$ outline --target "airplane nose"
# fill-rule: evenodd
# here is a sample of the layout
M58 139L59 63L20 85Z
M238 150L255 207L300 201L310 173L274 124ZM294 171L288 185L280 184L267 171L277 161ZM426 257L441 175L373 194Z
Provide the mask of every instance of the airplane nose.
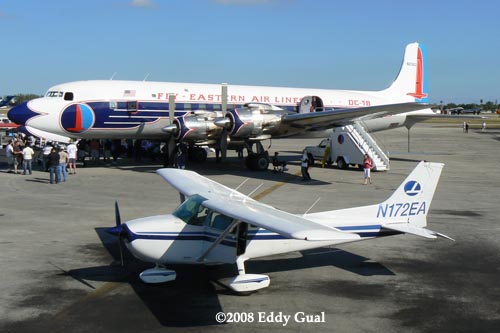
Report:
M8 111L7 116L9 120L19 125L25 125L28 120L33 117L39 115L39 114L31 110L28 106L28 102L24 102L24 103L18 105L14 107L10 110Z

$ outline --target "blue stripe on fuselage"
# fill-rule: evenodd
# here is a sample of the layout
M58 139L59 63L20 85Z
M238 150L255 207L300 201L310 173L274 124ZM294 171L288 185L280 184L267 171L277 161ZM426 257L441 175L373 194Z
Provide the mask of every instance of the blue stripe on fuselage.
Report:
M184 240L195 241L199 240L213 242L221 235L216 233L207 231L191 232L151 232L135 233L129 231L131 240L140 239L169 240ZM387 230L381 230L382 225L365 225L363 226L352 226L336 227L336 229L356 234L363 238L374 237L380 237L400 234L400 232ZM258 230L250 230L248 233L248 240L282 240L287 238L271 231L260 229ZM220 243L223 245L234 247L236 243L235 237L230 235Z

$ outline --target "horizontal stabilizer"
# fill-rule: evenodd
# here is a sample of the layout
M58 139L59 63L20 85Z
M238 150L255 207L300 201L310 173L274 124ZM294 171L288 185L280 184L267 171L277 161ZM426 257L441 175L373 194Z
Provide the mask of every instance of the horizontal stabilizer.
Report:
M454 239L450 237L445 235L428 229L415 226L405 222L401 223L394 223L383 225L382 228L399 232L411 234L422 237L427 238L435 238L440 237L455 241Z

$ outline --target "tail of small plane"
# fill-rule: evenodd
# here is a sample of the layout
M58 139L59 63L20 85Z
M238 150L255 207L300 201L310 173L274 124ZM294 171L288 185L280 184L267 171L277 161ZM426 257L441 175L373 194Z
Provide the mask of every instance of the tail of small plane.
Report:
M426 217L436 189L444 164L427 162L422 161L416 167L400 185L397 189L388 199L377 206L376 219L381 221L381 225L393 223L403 222L420 227L425 227L427 223Z
M424 228L427 224L427 216L444 164L421 161L416 167L389 198L380 204L338 210L305 215L305 218L331 226L343 231L352 232L368 236L376 236L377 232L373 233L374 229L395 231L403 233L408 233L428 238L434 238L438 236L451 239L447 236Z
M418 43L411 43L406 46L404 57L399 74L389 88L381 91L384 94L392 97L397 96L409 96L413 97L415 102L420 102L424 103L428 102L428 88L427 81L426 58L426 50L424 46Z

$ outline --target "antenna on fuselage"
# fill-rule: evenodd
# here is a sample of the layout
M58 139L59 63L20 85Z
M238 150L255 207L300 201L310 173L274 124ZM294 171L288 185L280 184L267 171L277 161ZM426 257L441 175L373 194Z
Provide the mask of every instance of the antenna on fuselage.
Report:
M114 72L110 78L110 80L113 80L115 76L117 73L118 72Z
M321 198L319 196L318 198L306 211L303 215L305 215L319 202Z

